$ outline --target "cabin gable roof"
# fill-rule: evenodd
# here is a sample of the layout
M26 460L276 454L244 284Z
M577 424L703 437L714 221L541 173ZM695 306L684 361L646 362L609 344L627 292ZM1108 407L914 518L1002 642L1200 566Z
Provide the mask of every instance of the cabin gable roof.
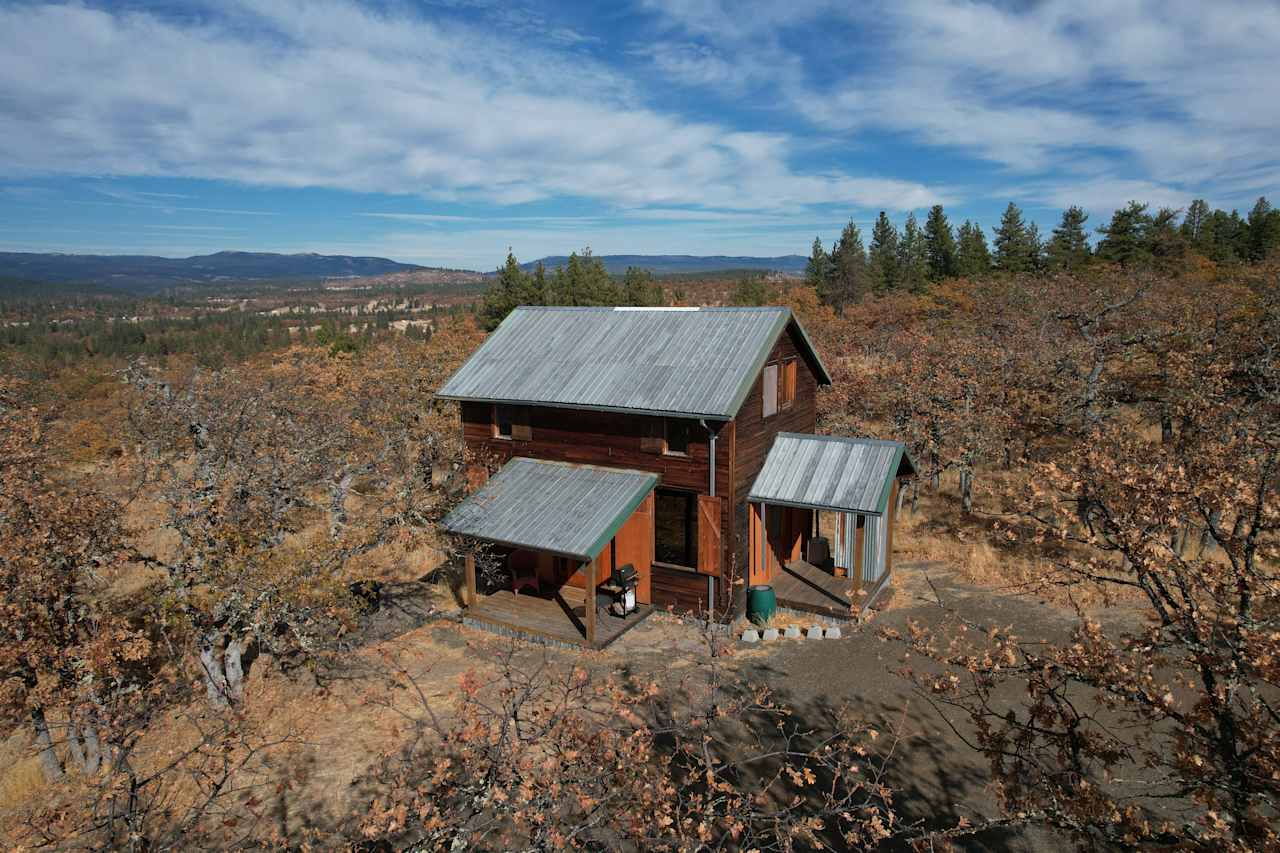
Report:
M520 404L728 420L735 417L779 336L790 329L821 385L832 381L801 325L788 308L669 308L539 307L516 308L442 388L437 396L447 400Z

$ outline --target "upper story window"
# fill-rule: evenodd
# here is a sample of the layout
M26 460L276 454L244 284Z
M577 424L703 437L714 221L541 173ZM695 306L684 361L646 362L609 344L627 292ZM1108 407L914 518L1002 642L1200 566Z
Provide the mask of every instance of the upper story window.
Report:
M524 407L494 405L493 410L492 422L493 426L493 437L501 439L523 441L531 441L532 437L528 409Z
M692 440L694 422L686 419L668 418L664 420L664 445L663 452L669 455L687 455Z
M763 407L762 414L765 419L777 413L779 400L779 364L773 363L765 366L763 373Z
M503 439L509 439L513 438L514 412L511 406L495 405L493 409L493 437Z
M779 381L779 408L788 408L794 403L796 395L797 367L797 361L794 357L783 361L781 368L781 373Z

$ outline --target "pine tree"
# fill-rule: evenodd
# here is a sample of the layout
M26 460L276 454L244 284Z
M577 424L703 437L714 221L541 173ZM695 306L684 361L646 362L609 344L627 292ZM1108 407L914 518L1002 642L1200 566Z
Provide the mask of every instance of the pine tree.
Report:
M1099 227L1098 232L1103 238L1098 244L1097 255L1101 259L1117 263L1126 268L1143 266L1151 261L1150 238L1151 216L1147 213L1148 205L1132 201L1127 206L1114 212L1110 224Z
M546 271L544 263L540 259L537 263L532 277L531 288L531 294L536 300L533 304L545 305L550 304L549 299L550 297L549 284L546 277Z
M1267 259L1270 254L1280 247L1280 211L1274 210L1265 197L1260 197L1250 212L1247 220L1248 232L1247 244L1248 248L1247 259L1252 262L1260 262Z
M574 306L618 305L622 299L622 294L599 259L594 257L589 246L580 255L576 252L571 254L565 267L557 269L552 282L552 291L554 295L554 304Z
M489 331L495 329L513 309L522 304L528 304L533 296L531 279L520 267L512 251L509 249L505 265L497 271L497 278L485 294L479 314L482 327Z
M815 237L805 273L806 281L825 303L824 293L828 285L828 279L830 275L831 259L823 247L819 237Z
M1034 221L1027 226L1027 266L1029 270L1038 272L1044 270L1046 266L1045 241L1041 238L1038 226Z
M868 254L869 277L872 289L879 294L893 289L898 285L899 277L897 260L899 236L897 230L887 217L884 211L881 211L873 228L871 242Z
M735 285L731 297L731 302L738 306L761 306L769 304L776 300L776 295L762 274L742 277Z
M1072 206L1063 212L1062 219L1058 227L1054 229L1046 251L1048 268L1055 270L1070 271L1078 270L1087 264L1091 256L1085 225L1089 215L1079 206Z
M1020 208L1011 201L1002 217L999 227L994 231L995 265L1000 271L1016 273L1029 271L1032 265L1032 253L1029 234Z
M992 264L990 253L983 229L978 225L966 220L959 229L958 252L959 275L971 278L984 276L990 272Z
M1181 265L1187 249L1187 241L1180 230L1178 221L1181 211L1169 208L1161 208L1151 220L1147 230L1146 239L1147 251L1157 266L1165 270L1174 269Z
M630 306L656 306L662 304L662 290L655 280L652 273L648 269L633 267L628 267L623 277L622 290L622 304Z
M914 292L923 291L927 286L929 271L928 252L924 233L920 228L913 212L908 214L898 247L898 286Z
M867 259L860 228L851 220L843 230L831 253L827 279L818 293L823 302L841 312L846 305L860 300L868 288Z
M1215 209L1210 215L1206 224L1207 234L1203 239L1203 244L1208 250L1207 256L1216 263L1227 264L1236 262L1240 259L1236 251L1238 242L1238 229L1242 222L1234 211L1230 215L1219 209Z
M1209 258L1212 254L1212 243L1211 212L1207 202L1203 199L1197 199L1192 201L1188 208L1180 228L1182 234L1190 248L1202 255Z
M934 205L930 211L925 224L925 240L928 258L929 278L935 282L958 274L958 251L954 234L950 224L941 205Z
M1239 214L1238 210L1232 209L1223 231L1227 236L1227 240L1230 247L1230 253L1234 261L1241 262L1248 260L1250 237L1249 230L1246 220Z

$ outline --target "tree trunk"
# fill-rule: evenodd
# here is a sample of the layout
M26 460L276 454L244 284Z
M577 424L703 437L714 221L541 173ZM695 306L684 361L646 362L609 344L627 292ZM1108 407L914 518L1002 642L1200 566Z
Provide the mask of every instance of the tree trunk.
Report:
M227 645L224 655L225 678L227 689L227 695L231 702L238 703L243 700L243 671L242 658L247 642L237 637L231 640Z
M961 493L963 511L967 514L972 512L973 505L972 492L972 473L968 471L961 471Z
M354 476L348 472L332 481L330 488L330 505L329 509L330 523L330 535L331 539L337 539L346 525L347 521L346 501Z
M1161 433L1161 438L1162 444L1170 444L1173 440L1173 427L1171 415L1167 409L1162 409L1160 417Z
M202 639L200 657L206 680L207 698L212 706L220 709L228 706L228 687L222 664L212 637L207 636Z
M895 515L900 517L906 496L906 490L900 480L897 495L895 509Z
M1190 528L1190 524L1183 522L1174 527L1171 538L1171 547L1173 551L1178 558L1184 557L1189 538Z
M1200 554L1212 553L1215 546L1215 542L1212 531L1220 527L1221 521L1221 514L1220 510L1214 510L1209 513L1208 521L1203 530L1201 535L1200 548Z
M100 769L102 756L100 740L96 725L97 721L91 715L82 726L83 738L85 750L85 773L91 775L96 774Z
M912 483L911 510L913 515L918 514L919 510L918 502L919 504L919 477L913 479Z
M68 734L67 737L68 749L72 762L82 771L87 772L87 766L85 750L82 746L77 725L72 717L69 721L67 727Z
M36 741L41 768L47 781L53 783L61 781L64 777L64 771L55 751L45 715L42 709L34 709L31 713L31 718L36 734Z

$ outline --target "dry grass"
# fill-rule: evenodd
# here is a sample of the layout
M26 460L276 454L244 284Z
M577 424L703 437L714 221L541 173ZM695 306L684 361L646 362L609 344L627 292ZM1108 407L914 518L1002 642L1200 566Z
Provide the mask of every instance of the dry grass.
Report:
M16 731L0 742L0 790L0 812L7 812L29 802L47 787L37 758L32 752L30 738L23 731Z
M1034 594L1048 602L1063 606L1074 604L1091 607L1107 603L1102 591L1077 584L1068 586L1057 583L1058 575L1053 562L1069 556L1068 550L1060 545L1051 550L1046 545L1032 543L1026 537L1010 541L1004 534L1014 519L1000 503L999 496L1018 484L1021 473L998 470L979 473L974 498L974 513L967 514L962 511L957 476L943 477L937 493L921 483L918 513L911 513L909 497L905 503L894 533L894 562L919 561L943 563L954 570L961 579L975 585Z

